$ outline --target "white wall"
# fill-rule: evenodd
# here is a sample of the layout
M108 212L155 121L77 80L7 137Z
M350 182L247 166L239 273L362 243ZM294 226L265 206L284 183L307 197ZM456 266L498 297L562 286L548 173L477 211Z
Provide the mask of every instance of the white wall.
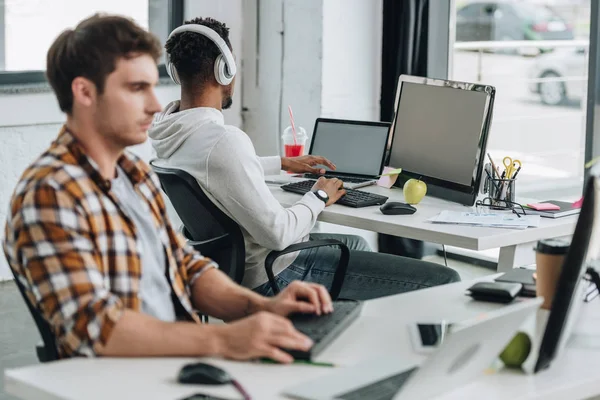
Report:
M321 116L326 117L365 120L379 120L380 103L381 66L382 0L328 0L323 2L323 26L322 45L323 49L321 107Z
M242 56L243 23L242 12L242 0L185 0L184 4L185 16L185 20L189 20L198 17L210 17L218 20L226 24L230 29L229 35L239 72L241 70ZM242 74L238 73L236 77L232 108L224 111L226 123L242 128L242 119L241 112L242 108L241 91L243 80Z
M282 91L281 98L279 136L290 123L288 106L292 107L296 125L304 127L308 135L312 135L315 119L321 115L323 101L322 92L324 83L323 66L325 61L323 51L323 34L326 22L324 16L325 6L329 0L323 1L288 0L283 2L284 6L283 20L284 24L282 70Z
M0 95L0 107L3 111L0 115L0 176L0 242L4 237L4 228L11 196L18 179L26 167L40 155L49 145L53 141L65 119L59 109L53 93L42 93L40 94L22 94ZM179 95L175 86L162 86L156 89L160 102L164 104ZM0 256L0 281L6 279L12 279L12 275L9 269L3 253ZM134 152L146 160L150 158L151 151L150 145L146 143L132 148Z
M320 116L373 120L379 120L382 12L382 0L330 0L324 1L310 0L247 0L243 2L244 36L244 58L243 117L245 130L252 139L259 155L272 155L280 152L279 137L284 128L289 125L288 105L292 106L296 123L312 134L315 119Z

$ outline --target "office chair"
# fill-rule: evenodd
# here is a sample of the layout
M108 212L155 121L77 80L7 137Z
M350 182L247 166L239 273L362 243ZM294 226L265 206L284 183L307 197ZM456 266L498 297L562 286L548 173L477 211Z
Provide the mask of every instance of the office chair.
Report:
M54 361L59 359L58 352L56 345L55 335L53 334L49 324L43 317L41 312L37 307L32 304L27 296L25 287L24 287L16 273L10 268L14 276L14 280L34 320L42 339L43 343L36 345L36 353L39 361L43 363L45 362Z
M216 261L222 271L229 275L235 282L241 283L244 277L245 265L245 249L243 236L239 225L216 206L212 202L201 188L195 178L183 170L158 166L151 162L151 166L159 178L162 187L183 223L183 233L189 244L204 255ZM349 256L349 249L342 242L332 239L327 239L294 244L281 251L273 251L269 253L265 261L265 269L274 294L280 293L280 289L275 280L272 268L276 259L282 255L305 249L326 246L336 246L341 248L341 254L331 287L329 291L333 300L337 299L341 290L346 273Z

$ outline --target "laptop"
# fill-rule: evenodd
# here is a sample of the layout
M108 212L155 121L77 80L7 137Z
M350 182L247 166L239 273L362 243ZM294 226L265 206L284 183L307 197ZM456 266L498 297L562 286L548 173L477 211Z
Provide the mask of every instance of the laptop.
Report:
M317 118L315 125L308 154L322 156L333 162L336 166L336 171L326 171L325 178L340 178L344 183L344 187L351 189L375 184L379 178L384 166L384 156L391 124L387 122L376 122L347 120L323 118ZM312 174L303 174L302 177L308 179L318 179L320 175Z
M482 314L472 319L455 324L437 350L433 353L420 365L406 363L400 357L384 356L375 358L351 367L340 369L314 380L286 389L283 394L295 399L310 400L339 399L402 400L428 399L446 393L483 375L485 371L499 355L528 317L533 316L543 301L540 297L534 299L520 300L496 310Z

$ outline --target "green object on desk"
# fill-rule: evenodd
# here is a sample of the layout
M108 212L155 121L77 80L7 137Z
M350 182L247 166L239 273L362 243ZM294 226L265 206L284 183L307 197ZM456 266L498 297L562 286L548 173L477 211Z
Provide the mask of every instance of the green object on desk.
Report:
M294 359L293 364L302 364L315 366L324 367L335 367L335 365L331 363L323 362L317 362L306 360L295 360ZM261 363L276 364L280 364L279 362L269 359L261 359L259 360Z
M500 355L500 358L508 368L520 368L530 354L532 344L531 340L527 334L523 332L518 332L513 338Z

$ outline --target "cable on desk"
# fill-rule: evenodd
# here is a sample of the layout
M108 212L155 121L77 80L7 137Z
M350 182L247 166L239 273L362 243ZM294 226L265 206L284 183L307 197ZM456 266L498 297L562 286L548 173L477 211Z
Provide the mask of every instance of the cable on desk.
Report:
M231 382L231 383L242 396L244 400L252 400L251 396L248 393L240 383L240 382L235 379L234 378Z

